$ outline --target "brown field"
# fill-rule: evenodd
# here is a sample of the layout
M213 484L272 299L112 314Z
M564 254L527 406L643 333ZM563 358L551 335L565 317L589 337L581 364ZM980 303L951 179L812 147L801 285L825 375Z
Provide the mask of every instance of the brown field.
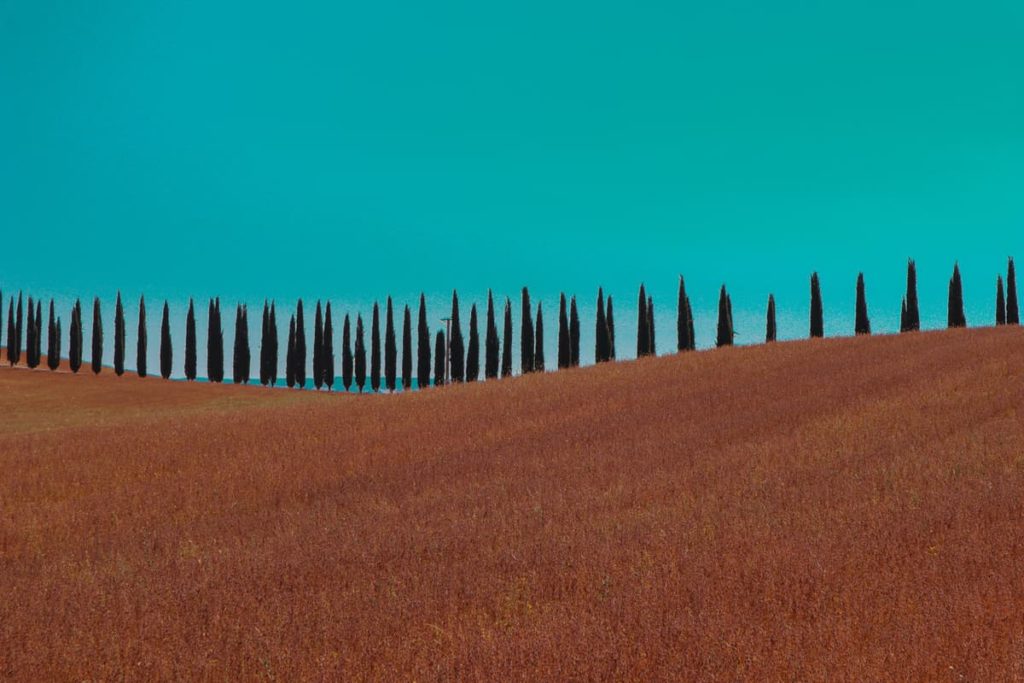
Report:
M0 678L27 680L199 679L352 680L1024 680L1024 328L1000 328L794 343L696 353L397 396L358 397L168 382L3 368L0 374Z

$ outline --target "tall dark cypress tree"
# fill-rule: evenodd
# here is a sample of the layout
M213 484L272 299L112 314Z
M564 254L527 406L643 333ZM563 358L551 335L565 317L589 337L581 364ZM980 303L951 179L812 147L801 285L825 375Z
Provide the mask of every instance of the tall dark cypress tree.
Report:
M444 332L438 331L435 338L434 361L434 386L443 386L445 383L445 364L444 359L446 351L445 342L445 337Z
M236 304L235 330L233 346L233 369L232 378L234 383L243 384L248 382L249 370L249 353L248 330L245 308L242 304Z
M397 347L395 330L393 316L393 305L391 297L388 295L386 303L385 328L384 351L384 366L385 386L389 392L394 392L397 385Z
M558 369L570 368L571 364L571 350L570 331L568 317L566 297L562 292L560 295L559 312L558 345Z
M166 380L170 378L172 372L173 352L172 342L169 319L169 307L167 302L165 301L162 314L161 329L160 362L160 369L161 377Z
M124 371L126 335L126 326L120 293L118 292L116 297L115 308L114 333L114 371L117 376L123 375Z
M1006 305L1006 323L1012 325L1019 325L1019 313L1014 261L1011 256L1008 260Z
M421 293L419 304L418 319L417 360L417 389L430 387L431 365L431 340L427 318L425 296Z
M521 296L521 371L523 375L534 371L534 355L535 351L533 321L532 323L532 309L528 289L523 286Z
M450 357L450 377L452 382L463 382L465 377L465 355L464 340L461 328L459 306L457 292L453 292L450 325L449 351Z
M734 335L730 309L730 300L723 283L720 292L716 344L717 347L729 346L733 345Z
M769 294L767 307L766 320L766 335L765 339L766 343L775 342L777 336L776 317L775 302L773 294Z
M146 317L146 311L144 297L140 296L137 332L136 357L136 367L138 376L143 378L147 376L148 372L147 363L147 353L148 339Z
M570 302L570 317L569 321L570 335L570 362L573 367L578 367L580 363L580 323L575 296L572 296Z
M207 360L207 381L218 383L223 381L224 373L223 334L218 297L210 300L208 317Z
M479 377L479 345L478 322L476 305L474 303L471 307L469 326L469 338L467 350L466 365L466 382L476 382Z
M23 327L24 316L22 295L19 291L19 297L17 307L15 322L15 340L14 349L15 353L14 364L20 362L24 328Z
M402 353L402 376L401 380L403 392L411 390L413 371L412 348L411 312L408 305L404 305L403 318Z
M609 360L609 349L608 330L605 315L605 306L604 302L603 289L599 287L596 310L595 335L595 363L601 363Z
M354 359L354 364L355 380L357 388L360 393L364 390L366 382L366 351L364 337L364 330L361 315L357 314Z
M278 328L276 322L276 303L271 301L269 324L268 378L270 386L276 386L278 378L279 366L279 349Z
M297 388L304 390L307 376L306 371L307 347L306 342L304 322L303 304L300 298L297 303L297 308L295 318L295 333L294 362L295 384Z
M948 327L953 328L966 327L967 323L964 310L962 282L958 264L955 262L953 274L949 283L948 308Z
M186 321L186 332L184 366L186 381L195 381L197 374L197 343L196 326L193 300L190 298Z
M535 346L534 353L534 372L545 372L544 332L543 323L542 304L538 301L535 326L534 327Z
M636 352L637 357L641 358L649 354L650 348L649 340L650 328L647 318L648 311L647 298L644 285L641 284L638 297L637 347Z
M504 315L504 322L503 339L502 344L503 348L501 368L501 378L512 376L512 356L513 332L511 302L506 296L506 303Z
M371 387L373 392L379 392L381 384L381 355L379 309L377 302L373 305L372 317L370 362L370 375Z
M606 323L608 328L609 350L609 357L613 362L616 358L615 327L612 296L608 295L606 302Z
M100 302L99 298L95 296L93 310L92 347L91 368L94 374L99 374L102 369L103 339L103 333Z
M42 345L41 341L42 337L41 329L42 325L42 319L41 300L37 300L36 303L35 320L34 324L35 328L34 339L34 360L37 367L41 361L42 355Z
M11 296L11 303L8 309L7 336L6 349L9 365L13 366L17 361L17 353L15 349L16 343L16 324L14 320L14 300Z
M35 308L33 297L29 296L28 301L28 323L26 331L26 346L25 351L27 367L34 369L37 365L34 358L35 338L34 312Z
M863 274L859 272L857 281L856 290L855 327L855 334L860 335L867 335L871 334L871 329L866 300L865 284Z
M321 389L323 377L322 370L323 324L323 320L321 303L318 299L315 311L314 330L313 359L313 379L315 390Z
M352 386L353 378L353 365L354 361L351 341L350 322L349 315L345 314L343 322L342 357L342 383L345 391L348 392Z
M811 275L810 331L810 338L820 338L824 336L823 310L823 306L820 287L820 280L816 272Z
M60 353L60 338L57 329L57 323L55 313L55 306L52 298L49 307L47 350L47 366L51 371L55 370L59 367Z
M998 274L997 279L996 304L996 325L998 326L1006 324L1006 305L1004 295L1002 276Z
M920 318L917 291L916 265L913 259L908 259L907 274L907 289L905 297L906 307L906 322L905 326L901 327L901 332L908 332L920 330Z
M77 300L71 311L71 324L69 332L69 367L73 373L77 373L80 369L82 364L83 348L83 337L80 300Z
M260 373L259 377L261 385L267 386L269 382L269 305L265 298L262 317L260 351Z
M488 296L486 329L485 342L485 377L488 379L493 379L498 377L500 361L500 345L496 323L492 292L489 289Z
M677 351L685 351L694 349L695 345L692 336L693 323L692 320L692 310L690 306L689 298L686 292L684 279L681 274L679 280L679 286L677 306Z
M289 388L294 388L296 383L295 353L296 339L296 334L295 315L293 314L290 319L289 326L289 333L287 342L286 359L286 383Z
M321 356L322 368L322 382L329 392L333 390L333 386L335 382L335 366L333 336L333 327L331 305L329 301L327 301L325 311L323 337L323 347Z

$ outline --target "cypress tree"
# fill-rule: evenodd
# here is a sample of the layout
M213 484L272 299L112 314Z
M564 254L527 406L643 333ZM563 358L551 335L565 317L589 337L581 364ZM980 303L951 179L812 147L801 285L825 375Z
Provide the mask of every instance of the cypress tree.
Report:
M998 326L1006 324L1006 307L1004 295L1002 276L998 274L997 279L996 304L996 325Z
M558 369L564 369L571 366L571 351L570 332L566 299L564 293L560 293L559 314L558 347Z
M315 311L314 330L313 359L313 380L315 389L318 390L322 388L323 375L322 372L323 328L323 320L321 303L318 299Z
M286 383L289 388L294 388L296 383L295 358L296 334L295 315L293 314L290 319L286 355Z
M395 330L393 318L393 305L391 297L388 295L386 303L385 337L384 344L384 364L385 386L389 392L394 392L397 385L397 348Z
M962 282L958 264L955 262L953 274L949 283L948 308L948 327L953 328L967 326L964 310Z
M1015 273L1014 261L1011 256L1008 261L1006 304L1006 323L1012 325L1019 325L1019 312Z
M138 324L137 329L136 367L138 376L144 378L148 375L147 359L147 353L148 341L146 315L144 296L140 296Z
M542 304L538 301L534 334L535 339L534 362L534 371L539 372L545 372L545 367L544 336L543 331L543 323Z
M403 322L402 353L402 387L403 391L407 391L411 390L413 369L412 356L411 312L408 305L404 305Z
M723 284L720 291L717 332L716 345L718 347L729 346L733 345L734 335L730 309L730 300L726 291L725 285Z
M12 296L10 305L8 309L7 336L6 349L9 365L13 366L16 361L15 343L16 325L14 321L14 302Z
M496 323L492 293L489 289L488 293L487 316L487 323L485 339L485 377L488 379L494 379L498 377L499 368L500 346Z
M236 311L235 330L233 348L233 382L237 384L243 384L248 383L250 367L248 332L246 309L242 304L236 304Z
M603 289L599 287L596 310L595 335L595 363L601 363L609 360L609 353L608 330L605 315L605 307L604 302Z
M41 331L42 321L41 300L37 299L36 304L35 318L34 349L33 353L36 366L38 366L41 361L42 355Z
M614 361L616 357L615 330L612 296L608 295L606 302L606 323L608 328L609 350L609 358Z
M510 299L506 296L506 303L504 315L503 346L501 369L501 378L512 376L512 347L513 331L511 305Z
M51 297L49 308L47 351L47 366L51 371L55 370L59 367L60 353L59 345L60 341L55 314L54 302Z
M466 382L475 382L479 377L479 346L478 323L476 304L471 305L469 337L466 362Z
M865 284L863 274L859 272L857 281L856 290L855 327L855 334L860 335L871 335L871 330L866 300Z
M570 318L569 322L570 334L570 362L573 367L578 367L580 362L579 360L580 342L580 322L577 309L576 298L572 296L570 302Z
M649 349L649 354L653 356L657 356L656 347L655 326L655 322L653 300L651 296L648 296L647 307L647 318L649 329L648 337Z
M305 335L303 305L300 298L297 303L297 308L295 318L295 339L293 368L296 387L304 390L307 376L306 371L307 348Z
M265 298L262 317L261 330L260 355L260 373L259 378L261 386L267 386L269 382L269 305Z
M22 295L19 291L19 296L15 320L15 324L14 363L17 364L21 359L21 353L23 337L23 325L24 317L22 300Z
M166 300L163 309L161 325L160 367L161 377L166 380L170 378L172 371L173 350L169 319L169 307Z
M354 362L355 380L357 388L360 393L364 390L366 381L366 354L363 324L361 319L361 315L357 314Z
M76 346L76 352L72 366L73 372L77 373L83 364L84 348L84 330L82 308L80 300L76 300L74 312L77 322L77 328L74 333L74 337Z
M905 297L906 303L906 323L904 327L901 327L901 332L905 332L916 331L920 329L920 318L917 291L916 265L913 259L908 259L907 276L907 289Z
M34 304L33 297L29 296L28 301L28 323L26 333L26 346L25 351L27 367L32 368L37 367L33 356L35 345L35 335L34 312L35 308Z
M425 303L425 296L421 292L418 315L417 365L417 388L426 388L430 386L431 364L431 341Z
M115 308L114 333L114 371L117 376L123 375L124 370L126 335L126 326L120 293L118 292L116 297Z
M816 272L811 275L811 293L810 316L810 338L820 338L824 336L823 321L823 307L820 286L820 280Z
M208 316L207 361L207 379L211 382L220 383L224 378L223 359L223 333L221 323L219 304L219 298L210 299Z
M380 338L379 309L378 303L376 301L373 307L372 316L371 339L370 364L370 375L371 387L373 392L379 392L381 384L381 361Z
M766 322L766 343L775 342L777 334L775 302L773 294L769 294L767 307Z
M93 312L92 347L91 368L94 374L99 374L102 369L103 335L100 302L99 298L95 296Z
M349 315L346 314L343 321L342 360L342 383L345 391L348 392L352 386L353 378L353 355L351 342L350 323Z
M680 274L679 281L679 288L677 306L677 351L682 351L693 350L695 346L692 336L693 327L692 314L689 298L686 292L684 278Z
M335 382L335 367L333 337L333 328L331 306L329 300L326 305L324 321L323 340L323 346L321 358L322 368L322 381L329 392L333 390L333 386Z
M528 289L523 286L521 296L521 373L526 374L534 371L534 355L535 351L534 334L532 319L532 309Z
M197 350L196 327L193 300L190 298L186 321L186 332L184 366L186 381L195 381L197 373Z
M76 301L76 304L72 307L69 334L69 367L73 373L77 373L81 366L81 358L82 338L80 316L80 301Z
M276 322L276 303L271 301L269 324L269 328L268 377L270 386L276 386L278 378L279 364L279 351L278 328Z
M450 326L449 353L450 357L450 378L452 382L463 382L465 377L465 357L464 340L461 329L460 315L457 292L453 292Z
M445 352L445 337L444 332L438 331L435 338L434 361L434 386L443 386L445 382L445 364L444 360Z
M648 312L647 297L643 283L641 284L638 299L637 347L636 352L637 358L641 358L649 354L650 347L649 341L650 327L647 318Z

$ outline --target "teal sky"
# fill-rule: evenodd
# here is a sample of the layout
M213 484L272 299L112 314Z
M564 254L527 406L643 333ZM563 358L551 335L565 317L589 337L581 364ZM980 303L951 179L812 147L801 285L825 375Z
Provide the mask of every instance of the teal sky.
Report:
M946 283L956 258L963 268L969 324L991 323L995 277L1011 253L1024 260L1024 5L1017 0L698 2L631 3L333 2L68 2L0 0L0 220L4 234L0 281L6 299L13 287L67 303L75 296L148 295L154 339L158 302L169 298L180 326L186 297L220 295L223 302L330 298L339 311L363 311L390 292L401 304L426 291L438 319L454 287L466 305L483 301L488 287L515 298L525 284L548 311L549 358L553 358L557 294L564 290L582 298L584 361L592 358L593 299L600 284L615 296L620 351L631 351L637 286L644 280L655 298L661 352L674 346L674 298L678 273L685 274L697 316L699 344L711 344L718 286L725 281L732 292L740 343L761 339L766 294L777 294L781 337L806 336L808 275L821 272L828 335L852 332L855 273L864 270L875 330L895 330L907 256L918 259L924 324L944 324Z

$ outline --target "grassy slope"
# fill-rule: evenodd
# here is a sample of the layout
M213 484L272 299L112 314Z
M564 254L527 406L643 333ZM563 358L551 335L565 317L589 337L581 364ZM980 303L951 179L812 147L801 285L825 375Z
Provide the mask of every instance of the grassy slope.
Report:
M1024 330L1006 328L780 344L659 358L407 395L356 397L118 378L0 369L0 678L45 678L324 677L447 679L549 678L948 679L993 680L1024 676Z

